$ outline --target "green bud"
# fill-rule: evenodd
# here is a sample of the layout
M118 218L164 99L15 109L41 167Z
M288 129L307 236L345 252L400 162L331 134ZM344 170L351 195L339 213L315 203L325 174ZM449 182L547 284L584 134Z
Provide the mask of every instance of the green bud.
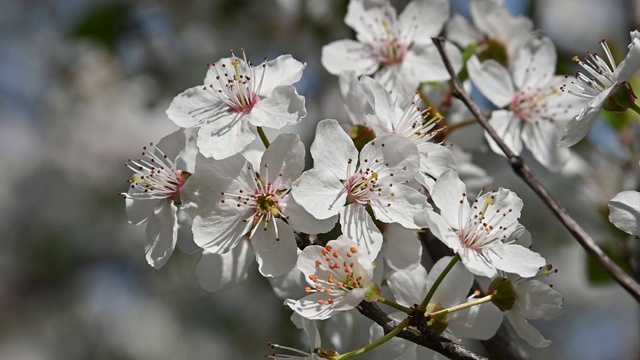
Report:
M444 313L440 314L430 317L430 318L427 324L432 330L438 334L442 334L447 329L448 325L448 314ZM427 314L435 312L443 309L442 305L438 303L429 303L426 310Z
M325 359L333 359L338 356L340 355L336 350L319 348L315 348L317 349L314 349L314 353L318 355L318 357Z
M627 111L635 102L637 98L634 92L629 83L627 81L617 84L610 94L608 98L604 101L603 109L610 112L618 113L622 113Z
M380 296L380 288L377 284L373 283L371 283L365 296L364 300L370 302L374 302L378 300Z
M510 280L504 277L498 277L492 281L489 287L489 293L492 294L492 298L491 302L503 311L509 311L515 306L517 295L514 287Z
M351 128L349 133L352 140L357 149L360 151L364 146L366 144L375 138L376 136L372 128L362 125L356 125Z

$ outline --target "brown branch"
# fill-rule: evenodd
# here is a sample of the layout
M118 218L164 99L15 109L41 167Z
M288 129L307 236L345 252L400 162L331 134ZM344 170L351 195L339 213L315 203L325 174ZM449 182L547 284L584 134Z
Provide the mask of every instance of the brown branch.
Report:
M397 335L399 337L430 349L451 359L458 360L487 360L487 358L478 355L470 351L461 345L438 335L426 326L420 328L420 333L408 330L404 330ZM357 308L363 315L372 320L382 327L385 335L398 326L398 322L392 319L374 303L362 301Z
M432 38L451 76L454 86L454 96L464 102L485 130L503 151L515 173L527 184L550 209L585 250L624 288L640 303L640 285L636 282L606 255L597 245L587 232L571 217L560 203L547 191L522 159L511 151L481 112L479 108L466 92L449 59L444 48L444 38Z

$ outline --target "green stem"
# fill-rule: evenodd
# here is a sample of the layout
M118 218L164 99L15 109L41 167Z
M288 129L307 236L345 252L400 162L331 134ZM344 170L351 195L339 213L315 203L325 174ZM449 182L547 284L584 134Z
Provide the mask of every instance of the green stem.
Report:
M396 303L392 301L382 297L380 297L376 300L379 302L396 309L403 312L407 314L411 313L411 309Z
M488 302L492 300L493 295L488 295L484 297L479 299L478 299L465 303L454 306L431 313L425 315L430 317L434 317L443 314L447 314L474 306L482 304Z
M270 143L264 131L261 127L257 127L257 130L260 137L265 147L265 148L269 148L270 144Z
M356 356L367 352L383 344L397 335L405 328L409 325L409 318L405 318L398 326L381 338L370 344L360 349L355 350L332 358L334 360L346 360Z
M630 107L630 109L631 109L637 113L638 114L640 114L640 108L637 104L633 103Z
M460 259L460 255L456 254L451 260L450 262L436 280L432 287L429 290L429 291L422 302L419 307L421 310L425 311L427 306L431 300L437 289L448 273L453 267Z

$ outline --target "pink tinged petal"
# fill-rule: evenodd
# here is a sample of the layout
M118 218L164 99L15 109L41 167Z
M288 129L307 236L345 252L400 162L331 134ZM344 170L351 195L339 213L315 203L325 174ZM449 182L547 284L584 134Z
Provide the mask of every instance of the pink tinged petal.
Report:
M529 280L522 283L516 287L518 310L528 319L539 319L550 320L555 318L562 313L562 304L563 300L561 294L549 286L549 285L537 280Z
M623 191L618 194L607 203L610 211L609 217L609 221L619 229L629 234L634 235L640 234L640 229L639 225L640 217L640 193L636 191Z
M340 220L343 234L357 243L359 247L368 253L371 260L375 259L382 247L383 237L380 231L376 226L373 220L366 210L365 207L357 203L353 203L340 209Z
M303 173L301 177L293 186L291 193L296 202L302 206L305 210L318 219L328 219L338 214L341 208L345 205L347 197L347 193L341 181L333 174L320 169L313 169Z
M288 55L282 55L273 60L267 62L266 65L267 65L260 90L260 95L268 97L273 96L272 93L277 88L284 85L291 85L297 82L301 79L306 63L302 63L287 54ZM256 68L256 76L261 76L261 69Z
M297 250L294 232L289 226L279 219L276 219L278 234L278 239L276 239L275 227L274 224L269 224L265 232L262 227L256 230L251 242L261 274L266 277L280 276L286 274L296 265L297 257Z
M243 121L247 121L256 126L279 129L285 126L297 123L307 114L305 107L305 98L297 94L296 89L290 85L284 85L275 88L269 96L259 101Z
M427 272L423 266L418 266L413 269L393 272L388 278L387 281L396 301L403 306L412 307L416 304L420 304L422 300L428 291L427 279Z
M379 68L379 64L369 48L365 45L354 40L346 39L331 42L322 48L321 63L328 72L334 75L338 75L343 72L348 71L353 71L358 75L368 75L372 74Z
M411 1L405 8L399 16L399 21L403 34L415 34L411 38L414 43L425 44L432 43L431 37L436 36L441 32L445 23L450 15L449 4L449 0L433 0L429 1Z
M546 340L539 331L526 320L519 312L515 311L509 311L506 315L509 321L515 330L518 335L525 340L532 346L538 348L546 347L551 344L551 340Z
M509 273L514 273L526 278L535 276L540 268L545 266L546 262L544 258L537 253L519 245L511 244L504 244L497 246L493 246L488 250L486 255L489 256L490 260L495 267L496 268Z
M214 208L209 214L199 215L194 218L192 228L194 240L198 246L210 252L219 254L229 252L236 246L243 236L247 234L251 226L251 222L245 222L242 220L247 218L252 214L250 212L240 213L237 211Z
M380 182L384 181L396 183L401 183L408 180L412 180L419 167L419 154L416 145L410 140L404 137L397 135L388 135L379 137L368 143L363 147L360 153L360 168L364 169L369 168L377 173Z
M497 330L500 326L504 317L501 311L494 305L490 303L483 304L459 311L451 315L448 325L448 328L457 338L487 340L494 336Z
M515 92L511 76L508 70L494 60L488 60L481 64L477 57L473 56L467 63L469 75L474 84L482 93L486 97L494 104L499 107L504 107L512 102Z
M262 157L261 164L259 171L264 179L269 182L275 183L278 178L280 183L279 188L283 189L290 186L292 182L298 178L304 169L305 165L305 150L304 145L297 134L282 134L277 137L265 151Z
M165 199L151 200L144 199L138 200L133 199L129 198L125 198L125 208L128 220L131 224L138 225L146 221L153 215L156 208L169 201Z
M625 81L629 79L640 67L640 34L637 30L630 33L632 38L631 42L629 46L629 51L625 58L617 67L614 72L613 77L618 81Z
M148 263L152 266L157 269L161 268L168 260L174 250L177 239L177 233L178 227L176 214L177 208L171 202L165 201L160 207L155 210L154 214L149 219L146 230L147 240L145 247L146 258Z
M407 270L412 269L420 265L421 258L423 252L421 243L414 231L405 228L397 224L388 224L383 235L385 239L382 250L385 262L392 270Z
M432 298L432 302L439 303L446 307L453 306L465 302L474 280L473 275L460 263L456 263L447 275ZM452 257L446 256L437 261L432 268L426 280L428 289L432 288L435 282L450 262Z
M318 169L333 174L337 179L344 180L348 178L353 172L356 166L356 160L358 155L358 151L354 145L349 135L345 132L337 121L332 119L327 119L319 122L317 126L316 137L310 148L311 154L314 160L314 169ZM350 166L349 160L353 161Z
M558 143L560 136L557 126L553 123L542 120L534 124L527 123L523 125L522 132L522 139L525 145L539 162L551 171L558 171L562 169L571 156L568 149L559 147Z
M440 215L450 228L458 229L465 224L469 216L470 207L467 197L467 192L465 184L459 178L456 172L449 169L442 173L440 177L436 182L433 188L431 195L435 205L440 211Z
M523 124L522 120L518 119L513 112L504 110L493 111L489 124L493 127L509 149L517 155L521 153L523 144L522 140L521 131ZM486 131L485 136L492 150L497 154L505 156L503 151L499 148L497 144Z
M256 128L239 115L238 115L225 126L221 128L218 124L204 124L200 129L198 134L197 145L200 151L204 156L216 159L225 159L242 151L256 138Z
M213 89L202 86L198 86L186 90L174 98L166 112L167 116L179 127L188 128L199 126L204 123L218 120L222 116L227 112L228 106L222 101Z
M414 219L417 214L423 212L430 207L426 201L426 197L417 190L405 185L396 185L391 189L389 193L384 194L376 199L371 206L376 219L386 223L398 223L407 228L414 229L418 229L421 227L415 223Z
M512 67L513 71L513 81L517 88L526 91L529 89L534 89L546 86L554 78L557 61L557 56L555 47L551 40L547 37L540 39L534 37L529 40L526 45L521 48L517 55Z
M288 196L285 198L286 204L285 211L289 225L296 231L308 234L318 234L325 233L334 228L338 218L337 214L326 219L319 220L307 211L299 204L298 204L293 196Z
M195 273L199 284L204 290L213 293L235 287L241 283L247 278L249 266L253 264L254 260L254 256L248 241L245 239L229 252L222 254L215 254L204 251L196 267Z
M464 48L483 39L481 33L464 17L459 14L453 14L445 26L445 30L446 38Z

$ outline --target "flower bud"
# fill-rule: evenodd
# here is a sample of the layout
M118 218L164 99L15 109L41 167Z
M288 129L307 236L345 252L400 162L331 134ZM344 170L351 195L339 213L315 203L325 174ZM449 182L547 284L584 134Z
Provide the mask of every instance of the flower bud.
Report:
M510 280L504 277L498 277L493 280L489 287L489 293L492 294L492 303L497 306L500 310L505 311L509 311L515 306L517 295L514 287Z
M624 81L625 82L618 83L611 92L609 96L605 101L603 107L604 110L616 113L621 113L625 112L633 105L637 98L633 90L628 82Z

